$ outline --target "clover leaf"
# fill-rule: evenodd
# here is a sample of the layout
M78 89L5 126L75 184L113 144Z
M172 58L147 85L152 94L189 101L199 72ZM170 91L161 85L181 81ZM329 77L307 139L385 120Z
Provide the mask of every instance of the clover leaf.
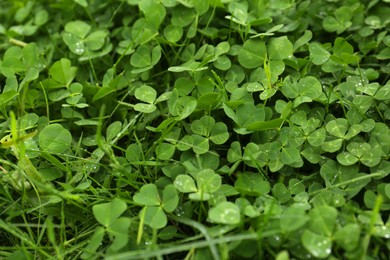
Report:
M155 184L146 184L141 187L140 191L133 196L134 202L141 205L150 206L155 206L160 205L161 201L157 188Z
M276 37L271 39L269 43L268 50L268 58L271 60L280 60L285 59L292 55L293 53L293 44L288 40L287 36L284 36L280 37Z
M171 185L165 186L162 192L162 196L160 196L159 192L156 185L151 183L142 186L139 192L134 195L133 198L134 202L144 206L139 215L143 222L151 227L155 229L160 229L166 226L167 222L167 217L165 212L173 212L176 208L179 201L177 193L175 188Z
M144 216L144 220L143 218L144 223L148 225L154 229L159 229L164 228L167 224L167 219L166 215L161 207L151 207L145 206L140 212L139 216Z
M329 133L334 136L338 138L348 140L357 135L362 130L362 126L360 125L355 125L349 126L348 121L343 118L339 118L328 122L325 127L328 132Z
M323 64L328 60L331 55L321 44L317 43L310 43L309 48L310 53L310 57L312 61L315 65L319 65Z
M337 185L345 184L340 187L347 193L348 198L354 197L366 184L370 182L370 178L361 178L366 174L362 173L359 173L359 169L356 164L349 166L344 166L332 160L328 160L325 164L321 165L320 174L325 181L327 187L331 188Z
M39 145L42 151L49 153L60 154L58 153L63 153L69 149L72 141L72 136L70 132L61 125L56 123L57 124L52 124L47 126L43 129L39 135Z
M169 160L173 155L175 151L176 146L168 143L160 143L156 148L156 154L158 159L163 160Z
M93 212L95 217L98 221L101 224L106 227L107 227L113 224L124 212L127 208L127 207L126 203L122 200L118 198L116 198L110 202L101 204L94 205L93 208Z
M286 97L295 99L293 103L295 108L300 105L300 104L310 102L317 98L319 98L322 92L322 87L320 82L316 78L311 76L306 77L302 78L298 81L290 77L286 77L283 83L281 90Z
M139 100L150 104L155 102L154 101L156 100L157 92L151 87L146 85L142 85L142 86L136 89L135 93L135 97Z
M335 233L334 238L337 244L339 244L344 250L348 251L352 251L356 249L359 244L359 239L361 231L361 230L360 226L354 223L349 223L344 226Z
M262 176L260 174L248 173L244 173L239 175L235 183L234 187L242 194L250 196L259 196L267 194L270 192L270 185L268 181L263 180Z
M235 225L240 223L241 219L241 215L240 210L237 205L231 202L225 202L218 203L216 206L210 209L208 214L208 218L210 222L224 224L231 225Z
M128 230L130 227L131 222L130 218L124 217L119 217L127 210L127 205L123 200L119 198L114 198L111 202L94 205L92 209L94 215L97 221L105 227L105 231L109 234L111 238L114 238L110 248L114 250L118 250L122 248L127 244L128 240ZM97 249L103 239L104 230L98 228L95 232L87 247L85 249L83 256L86 257L91 249Z
M330 32L336 32L339 34L343 32L351 26L352 24L351 20L353 16L353 7L343 6L335 10L334 15L335 16L327 16L323 21L323 23L324 29Z
M149 70L155 65L157 64L161 57L161 49L158 45L152 48L147 45L140 45L137 49L132 55L130 61L131 65L139 69L134 70L133 73L140 73Z
M196 187L195 184L194 179L187 175L179 175L175 178L174 185L180 192L186 193L190 193L188 197L192 200L206 200L210 199L212 194L218 191L221 187L222 182L220 175L216 174L213 170L209 169L204 169L196 174L195 178L196 182Z
M103 47L105 43L105 39L108 35L107 31L102 30L98 30L91 33L90 32L92 28L90 25L85 22L80 20L68 22L65 26L64 31L62 38L65 43L74 54L79 55L90 54L87 52L91 52L99 50Z
M359 161L366 165L370 167L372 167L378 164L379 164L380 160L381 160L380 153L377 149L372 149L369 143L361 143L351 142L347 147L347 151L338 154L337 156L337 160L338 160L340 164L347 166L354 164Z
M57 61L53 64L49 70L51 77L59 83L60 83L68 87L75 77L77 71L77 67L72 67L71 64L70 60L63 58L61 60Z
M197 190L195 183L193 178L187 175L178 175L175 179L174 184L176 189L183 193L196 192Z
M295 207L291 207L286 210L286 212L285 210L281 216L280 222L280 226L284 232L292 232L299 229L300 228L307 223L310 219L306 214L305 210L301 208Z
M264 41L254 39L250 39L245 42L244 43L242 47L238 53L238 60L241 65L246 68L252 69L260 66L263 65L264 60L266 56L266 47Z
M319 235L309 230L305 230L303 233L302 238L302 243L305 248L310 252L310 254L317 258L325 258L329 256L331 252L332 247L332 243L331 238L327 237L323 235Z

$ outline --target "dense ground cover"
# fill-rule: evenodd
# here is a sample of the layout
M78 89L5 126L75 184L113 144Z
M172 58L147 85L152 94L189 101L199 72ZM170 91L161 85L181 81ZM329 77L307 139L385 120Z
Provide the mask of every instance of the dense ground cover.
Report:
M390 249L390 161L390 80L390 0L236 0L35 0L0 1L0 115L1 119L0 182L0 258L11 259L275 259L387 259Z

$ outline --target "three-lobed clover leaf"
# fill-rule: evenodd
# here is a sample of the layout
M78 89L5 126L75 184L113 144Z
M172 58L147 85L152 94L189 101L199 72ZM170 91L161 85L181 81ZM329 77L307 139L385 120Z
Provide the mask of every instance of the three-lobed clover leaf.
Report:
M209 116L203 116L203 117L199 119L194 121L191 125L191 129L195 134L209 138L213 143L218 144L222 144L226 142L229 136L229 133L228 133L226 124L222 122L215 122L214 118L213 118Z
M342 6L334 11L334 15L330 15L324 18L323 23L322 23L325 30L331 32L337 32L337 34L339 34L343 32L347 29L352 25L351 18L352 20L354 8L357 8L356 5L351 7L347 6Z
M314 256L320 258L325 258L331 254L332 248L332 241L331 237L334 232L337 216L338 214L336 209L330 206L324 205L313 208L309 213L310 219L309 224L309 228L304 231L301 239L304 247Z
M0 73L9 78L13 78L17 75L21 74L23 79L20 83L20 89L29 83L38 78L40 70L44 67L42 60L38 54L38 49L36 43L31 43L24 46L22 50L20 47L15 46L10 48L6 50L4 54L3 59L0 63Z
M265 111L263 108L259 108L254 105L250 103L245 102L244 104L240 105L236 108L236 112L227 105L223 103L223 108L227 116L231 118L237 125L237 127L233 129L238 133L241 134L246 134L252 132L247 130L247 127L249 127L254 123L256 123L260 121L263 122L265 121Z
M80 20L75 20L77 21L72 21L67 23L64 28L65 32L63 34L62 38L65 43L74 54L79 55L90 54L89 52L100 50L104 46L106 37L108 36L108 32L101 30L93 31L91 34L90 32L92 28L90 25L85 22Z
M210 147L209 140L216 144L222 144L226 142L229 137L229 134L227 130L227 126L223 122L219 122L215 123L215 120L209 116L205 116L200 119L196 120L192 123L191 128L194 134L190 135L185 135L176 145L179 151L185 151L192 148L193 151L197 154L204 154L208 152Z
M303 103L311 102L316 99L319 98L322 93L322 87L320 82L316 78L312 76L308 76L304 77L297 81L293 78L288 76L283 82L281 89L282 93L288 98L295 99L293 103L295 108L296 107Z
M328 133L337 138L348 140L360 133L361 129L362 131L362 126L360 125L354 125L350 126L348 122L345 118L338 118L336 119L328 122L325 126Z
M268 181L263 180L263 178L260 174L250 173L242 173L244 174L240 174L235 182L234 186L241 194L251 196L259 196L267 194L270 192L270 185Z
M168 100L168 107L169 113L173 116L177 116L177 120L181 120L188 117L188 116L192 114L196 108L197 104L197 100L195 98L188 96L179 97L179 91L175 89L174 88L171 95Z
M337 159L339 163L345 166L349 166L354 164L359 161L363 164L369 167L373 167L380 163L381 158L379 149L374 149L367 143L362 143L352 142L347 145L347 151L342 152L337 155Z
M131 222L130 218L124 217L120 217L127 209L126 202L119 198L114 198L111 202L93 205L92 209L94 216L99 223L104 226L104 229L100 228L96 229L96 230L90 241L88 245L84 250L83 259L87 258L91 251L96 250L100 246L103 239L104 232L107 232L113 240L110 249L114 250L118 250L122 248L127 244L129 239L128 235L128 231L130 227Z
M130 61L131 65L137 68L138 69L133 70L132 73L139 73L150 70L155 65L158 63L161 57L161 50L160 46L156 46L152 48L150 46L146 45L140 45L132 55Z
M221 176L217 174L211 169L204 169L196 174L195 179L187 175L181 174L175 177L174 185L176 189L183 193L189 193L189 199L197 201L204 201L210 199L212 194L218 191L221 187L222 183ZM194 184L196 180L196 185Z
M150 183L142 186L138 193L136 193L133 197L134 202L140 205L144 206L139 215L143 219L144 223L155 229L160 229L166 226L167 222L167 217L165 212L173 212L176 208L178 204L179 200L176 189L173 185L169 185L165 186L163 190L161 195L155 184Z
M355 164L349 166L345 166L338 163L332 160L329 160L321 166L320 173L325 182L326 187L330 188L334 187L338 185L345 184L340 186L346 193L348 198L352 198L366 185L370 182L370 178L362 178L366 173L359 173L359 167Z

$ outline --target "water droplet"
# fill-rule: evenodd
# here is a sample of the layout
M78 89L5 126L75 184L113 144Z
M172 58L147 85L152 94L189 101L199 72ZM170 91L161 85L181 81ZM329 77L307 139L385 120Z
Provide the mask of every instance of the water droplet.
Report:
M183 216L185 212L184 212L183 208L179 206L179 208L178 206L175 210L175 214L179 217Z
M175 180L174 183L175 186L179 188L183 187L184 186L183 182L179 180Z
M47 67L46 64L40 63L42 64L38 64L38 68L41 70L45 69Z
M75 45L75 50L74 48L75 53L79 55L83 54L85 50L84 46L82 42L77 42Z
M98 164L90 163L85 166L85 170L88 172L92 172L97 173L95 172L99 171L100 167Z
M376 232L378 235L387 239L390 238L390 231L388 227L386 226L378 226L380 227L376 227Z

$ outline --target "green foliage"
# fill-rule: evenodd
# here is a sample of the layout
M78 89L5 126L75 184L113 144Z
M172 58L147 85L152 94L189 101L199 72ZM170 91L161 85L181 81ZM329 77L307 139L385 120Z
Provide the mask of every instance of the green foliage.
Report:
M390 185L389 181L390 133L390 71L389 0L331 0L325 1L255 0L129 0L125 1L85 0L0 1L0 145L0 259L11 259L163 259L388 259L390 232Z
M61 125L59 124L52 124L43 128L40 133L39 138L39 145L43 152L51 153L55 154L56 153L62 153L69 149L72 140L72 136L70 132Z
M127 217L119 217L126 211L127 207L125 202L118 198L114 198L111 202L100 204L94 205L92 209L95 219L105 228L98 227L93 234L92 238L88 244L85 248L83 254L80 256L84 259L87 259L93 256L94 252L99 246L102 242L104 237L104 232L108 232L107 233L112 241L113 240L109 250L117 251L126 245L128 241L128 234L127 230L129 229L131 223L131 219Z
M163 191L161 197L155 184L147 184L142 186L139 192L134 195L133 199L135 203L145 206L140 212L141 221L155 229L159 229L165 227L167 223L167 218L164 211L168 212L172 212L176 209L178 202L178 196L175 188L171 185L166 186Z

